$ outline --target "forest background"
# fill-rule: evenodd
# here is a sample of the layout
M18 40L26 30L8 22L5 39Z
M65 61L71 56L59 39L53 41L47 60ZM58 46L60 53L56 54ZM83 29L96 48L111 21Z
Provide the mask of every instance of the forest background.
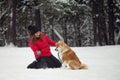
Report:
M37 26L40 31L45 32L48 36L54 40L58 41L60 39L65 41L68 45L73 47L84 46L97 46L112 45L116 45L120 44L120 0L0 0L0 46L4 46L12 44L19 47L24 47L29 46L28 44L29 38L29 34L27 30L28 25L33 25Z

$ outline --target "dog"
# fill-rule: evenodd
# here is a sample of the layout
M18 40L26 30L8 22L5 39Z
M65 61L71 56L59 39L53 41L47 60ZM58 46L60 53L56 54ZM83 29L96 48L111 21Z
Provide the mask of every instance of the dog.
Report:
M73 70L82 69L87 69L88 68L86 64L82 64L81 62L73 50L65 43L63 42L65 41L58 41L56 44L56 49L54 50L58 51L58 53L60 56L61 61L62 65L62 68L69 68Z

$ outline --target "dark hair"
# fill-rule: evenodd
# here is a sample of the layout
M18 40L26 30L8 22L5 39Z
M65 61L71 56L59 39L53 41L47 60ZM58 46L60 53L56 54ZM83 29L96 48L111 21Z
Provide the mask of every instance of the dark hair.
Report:
M30 25L29 27L28 25L28 30L31 35L32 35L39 31L37 27L35 26Z
M33 41L31 42L35 44L38 39L42 41L43 41L43 36L45 35L41 32L40 36L38 37L40 38L36 38L34 34L32 35L30 35L30 40Z

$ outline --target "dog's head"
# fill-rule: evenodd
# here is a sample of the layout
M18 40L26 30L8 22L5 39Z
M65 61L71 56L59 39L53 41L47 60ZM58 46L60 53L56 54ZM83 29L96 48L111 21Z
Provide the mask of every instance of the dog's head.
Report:
M59 52L63 52L62 51L64 48L64 42L62 41L58 41L56 44L56 49L55 50Z

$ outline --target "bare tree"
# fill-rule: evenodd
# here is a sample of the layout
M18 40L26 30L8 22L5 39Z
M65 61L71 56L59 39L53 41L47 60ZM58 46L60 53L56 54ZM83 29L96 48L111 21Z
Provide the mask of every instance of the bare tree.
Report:
M11 33L12 41L11 41L15 46L16 40L16 10L17 0L11 0L12 2L11 7L12 5L11 12L12 10L11 14L12 18L11 16L12 20L11 18L12 21L11 26Z
M35 10L35 25L39 28L37 29L41 30L41 20L40 13L40 9L38 5L39 5L38 0L34 0L35 8L34 6Z
M108 21L109 29L108 27L109 39L109 43L110 45L114 45L115 44L114 37L115 37L114 34L115 25L114 24L115 20L113 19L115 19L114 14L114 5L113 0L108 0Z

